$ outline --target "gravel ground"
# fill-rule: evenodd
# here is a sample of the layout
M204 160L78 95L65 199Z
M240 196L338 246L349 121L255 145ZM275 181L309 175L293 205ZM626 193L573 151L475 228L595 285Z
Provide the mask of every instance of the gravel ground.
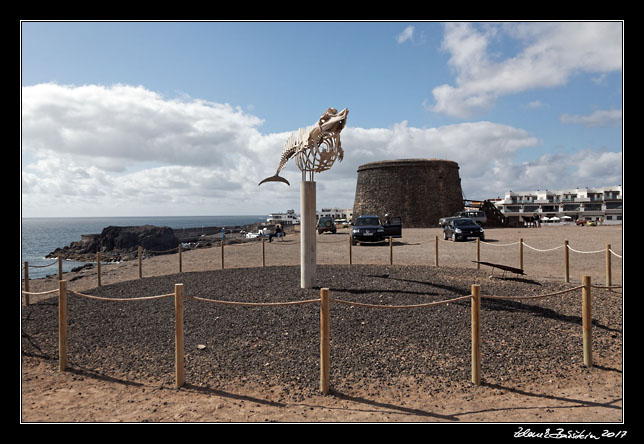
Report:
M411 380L429 393L470 384L470 304L468 300L435 307L411 309L375 309L331 303L331 388L348 392L353 387L383 387ZM300 400L319 391L319 308L317 304L258 308L214 304L185 299L185 330L186 382L198 386L221 387L252 382L280 388L280 398ZM154 380L168 386L174 385L174 298L128 302L98 301L69 295L69 366L105 377L137 381ZM531 300L482 300L482 379L489 384L509 380L568 377L571 369L582 367L581 290L563 295ZM362 264L358 265L318 265L318 285L331 288L331 298L382 305L409 305L443 300L469 294L471 285L480 282L483 295L525 296L550 293L578 285L531 277L489 280L489 270L442 267ZM130 298L172 293L175 283L183 283L186 295L213 299L255 302L281 302L317 298L320 291L299 289L299 266L275 266L187 272L119 282L83 291L88 294L112 298ZM22 308L22 354L57 361L57 300L51 297ZM621 369L622 323L622 293L593 289L593 340L595 353L616 358L615 366Z

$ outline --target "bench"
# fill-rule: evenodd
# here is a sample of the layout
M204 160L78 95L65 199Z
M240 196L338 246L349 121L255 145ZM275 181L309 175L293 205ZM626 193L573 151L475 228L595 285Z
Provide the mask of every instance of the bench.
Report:
M509 266L505 265L492 263L488 262L478 261L471 261L480 264L489 266L493 268L493 272L494 272L494 268L497 268L503 270L503 274L502 279L505 279L505 274L507 271L520 275L525 275L523 269ZM494 276L489 276L492 277Z

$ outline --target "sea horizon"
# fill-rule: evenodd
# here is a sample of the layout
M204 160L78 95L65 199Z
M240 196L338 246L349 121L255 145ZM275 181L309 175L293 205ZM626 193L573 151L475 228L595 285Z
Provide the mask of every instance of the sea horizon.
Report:
M101 233L103 229L109 226L134 226L145 225L168 226L174 229L219 226L240 226L265 221L268 215L226 215L224 216L115 216L101 217L97 216L35 217L21 216L21 271L25 261L32 265L41 266L50 264L54 259L44 257L56 249L68 246L72 242L80 241L82 235ZM57 266L42 268L30 268L29 273L30 279L38 278L57 273ZM89 262L66 261L62 264L64 273Z
M126 219L165 218L216 218L220 217L224 218L241 217L254 217L262 215L244 214L238 215L179 215L152 215L130 216L27 216L21 215L21 219Z

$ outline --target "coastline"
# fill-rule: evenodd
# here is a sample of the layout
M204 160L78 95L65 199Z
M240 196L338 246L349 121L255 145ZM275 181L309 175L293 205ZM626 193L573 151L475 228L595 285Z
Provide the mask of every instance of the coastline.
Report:
M82 240L84 236L101 233L107 226L140 226L144 225L167 226L179 232L200 229L204 227L222 226L231 227L262 223L267 218L262 215L244 215L240 216L164 216L119 217L115 216L101 217L21 217L21 266L27 261L35 267L42 267L53 262L51 258L45 258L48 254L56 250ZM31 268L30 278L43 277L47 274L57 273L56 267L51 269L43 268ZM63 261L63 268L66 272L77 266L95 262L94 256L80 262L70 261Z

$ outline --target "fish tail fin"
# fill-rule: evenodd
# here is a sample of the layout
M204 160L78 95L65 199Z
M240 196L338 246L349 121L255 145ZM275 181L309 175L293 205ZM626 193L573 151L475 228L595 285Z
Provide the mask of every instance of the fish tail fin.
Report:
M258 186L266 182L274 181L278 182L282 182L285 183L290 186L290 183L285 178L281 177L277 174L276 175L268 177L259 182Z

